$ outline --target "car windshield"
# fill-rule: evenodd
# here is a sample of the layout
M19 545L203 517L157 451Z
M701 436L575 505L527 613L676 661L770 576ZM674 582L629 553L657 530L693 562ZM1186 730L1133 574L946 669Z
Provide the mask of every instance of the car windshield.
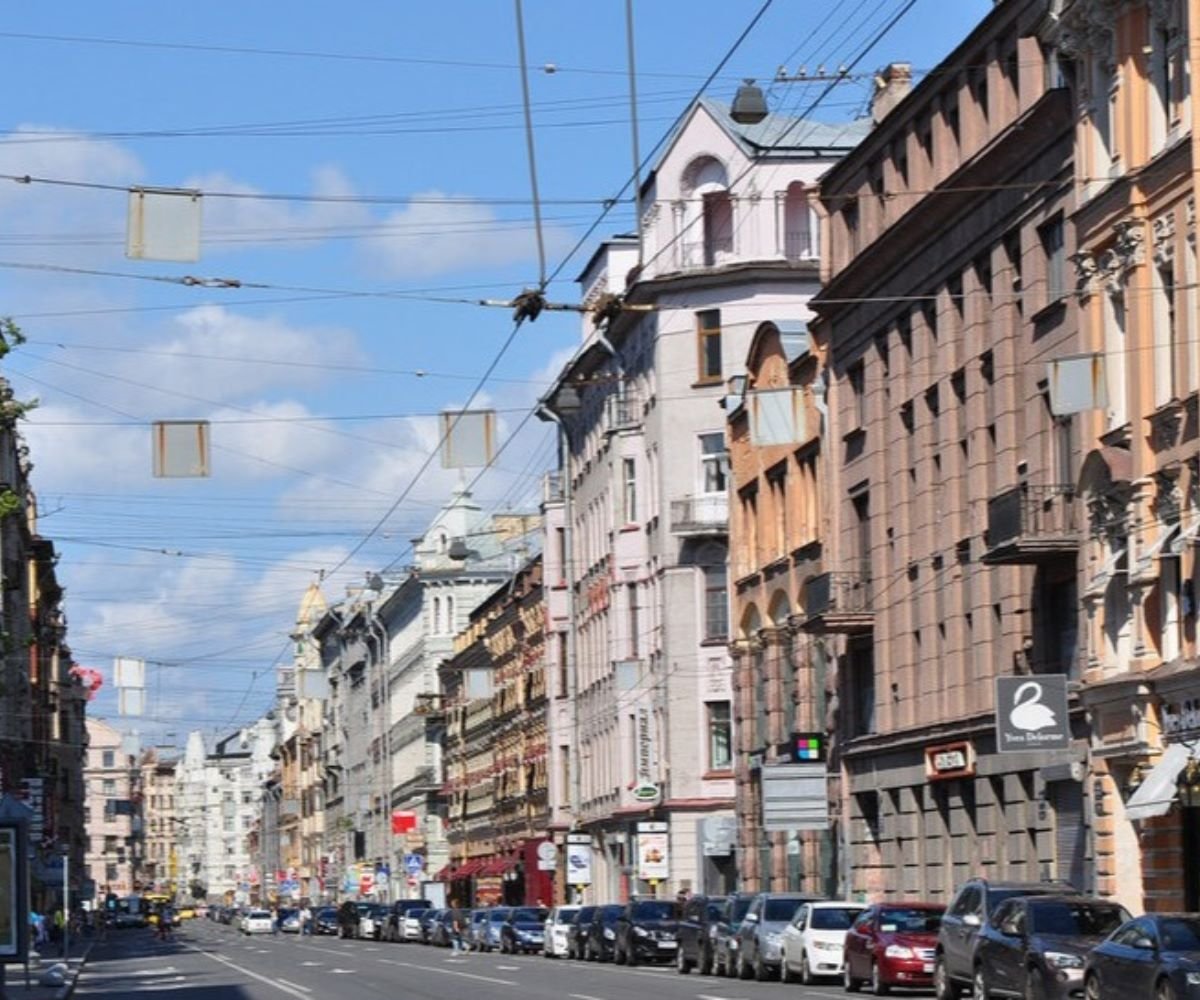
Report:
M768 899L764 907L763 920L773 922L785 922L790 921L803 901L797 898L781 898L779 899Z
M1200 919L1188 917L1179 917L1162 919L1159 926L1163 950L1172 952L1191 951L1200 951Z
M729 917L730 921L736 923L741 921L745 916L749 909L751 902L750 898L740 898L731 902L729 910Z
M987 900L988 916L992 915L1000 904L1009 898L1028 896L1037 894L1037 890L1028 888L998 889L992 888L988 894ZM1056 889L1047 889L1042 892L1059 891Z
M419 909L414 909L406 911L406 917L418 919L423 916L426 911Z
M1129 915L1117 905L1094 905L1059 902L1040 902L1030 906L1030 930L1036 934L1091 937L1107 935L1127 919Z
M321 918L331 918L336 916L336 910L330 906L326 908L323 908L317 911L317 916Z
M570 910L568 911L561 911L557 914L556 921L560 924L573 924L576 920L578 916L578 911Z
M669 901L644 901L635 904L631 917L636 920L669 920L678 918L678 905Z
M595 914L595 906L586 906L581 908L577 915L576 921L581 924L590 922Z
M624 908L621 905L611 904L602 907L600 911L601 920L605 923L614 923L622 913Z
M489 917L492 922L504 922L507 918L510 911L506 908L502 909L494 909L490 912Z
M902 932L911 933L937 932L941 924L943 911L918 908L885 908L880 913L879 921L881 931L888 933Z
M262 910L251 910L247 916L251 919L270 919L271 915L269 912Z
M811 927L816 930L848 930L851 925L861 911L861 908L814 908L812 912Z
M522 907L513 911L512 918L513 922L519 922L526 923L531 922L544 923L549 911L543 908L531 907Z

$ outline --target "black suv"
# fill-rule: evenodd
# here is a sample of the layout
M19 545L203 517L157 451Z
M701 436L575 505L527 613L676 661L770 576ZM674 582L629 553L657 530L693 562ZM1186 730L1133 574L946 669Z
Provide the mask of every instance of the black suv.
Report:
M615 924L614 959L617 964L635 965L642 961L654 961L673 960L677 949L677 936L680 908L678 903L670 900L644 899L627 902Z
M981 929L978 938L974 989L977 995L1010 995L1051 1000L1065 1000L1082 992L1085 960L1090 950L1130 918L1129 913L1115 901L1085 896L1033 896L1011 898L997 906L991 925Z
M713 969L716 928L722 918L726 897L695 895L688 898L682 908L677 932L676 967L679 974L687 974L694 967L703 975L711 974Z
M586 956L586 949L591 923L597 907L593 905L585 905L580 908L575 920L568 929L568 957L580 961L584 960Z
M613 957L616 934L616 923L625 908L619 904L608 904L596 907L587 930L584 948L584 958L588 961L609 961Z
M981 878L972 878L961 886L944 914L936 946L934 980L937 1000L956 1000L963 989L974 982L980 931L992 924L995 912L1004 900L1021 896L1078 894L1074 887L1061 882L1024 883L1020 882L994 882Z

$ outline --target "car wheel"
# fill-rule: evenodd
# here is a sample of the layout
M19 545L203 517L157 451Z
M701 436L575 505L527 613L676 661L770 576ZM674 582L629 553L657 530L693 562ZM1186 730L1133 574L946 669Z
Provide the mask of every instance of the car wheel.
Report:
M700 958L698 966L698 970L699 974L707 976L713 974L713 956L710 948L704 947L700 949Z
M990 990L986 978L984 970L982 966L977 966L974 973L972 984L972 1000L990 1000Z
M1101 985L1098 977L1094 974L1089 974L1085 980L1084 989L1086 1000L1101 1000L1102 996Z
M785 984L790 984L795 982L796 978L789 965L786 952L781 951L780 962L780 981Z
M613 960L616 965L625 965L625 957L623 952L618 943L613 949Z
M751 979L753 975L753 970L750 965L746 960L743 954L739 953L737 961L738 978L745 980Z
M853 993L859 992L861 985L861 981L852 975L850 964L847 961L844 966L843 975L843 985L846 992Z
M1044 975L1039 968L1031 968L1027 971L1024 994L1025 1000L1045 1000L1046 992Z
M956 1000L960 995L960 989L950 976L943 955L938 955L935 962L934 980L935 984L935 993L937 1000Z
M810 965L807 956L807 952L803 951L801 957L800 978L802 983L807 986L813 985L814 980Z
M875 996L883 996L890 993L890 986L883 980L881 971L878 963L872 962L871 973L872 989Z
M690 971L690 964L686 958L682 947L677 947L676 956L676 970L681 975L687 975Z
M1177 995L1175 989L1168 980L1164 978L1158 982L1155 993L1155 1000L1176 1000Z
M757 953L755 958L753 968L754 978L759 982L764 982L769 979L770 971L762 959L761 953Z

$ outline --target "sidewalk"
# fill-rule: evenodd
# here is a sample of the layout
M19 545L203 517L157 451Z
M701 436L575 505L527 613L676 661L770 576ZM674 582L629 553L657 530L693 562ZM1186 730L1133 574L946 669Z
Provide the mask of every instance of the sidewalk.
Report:
M89 937L71 941L69 958L64 959L61 954L61 947L57 945L43 945L41 954L31 953L29 965L29 988L26 989L25 968L21 965L6 965L5 988L8 1000L64 1000L71 996L80 971L86 961L96 939ZM45 986L39 984L42 975L53 966L65 962L68 967L63 985Z

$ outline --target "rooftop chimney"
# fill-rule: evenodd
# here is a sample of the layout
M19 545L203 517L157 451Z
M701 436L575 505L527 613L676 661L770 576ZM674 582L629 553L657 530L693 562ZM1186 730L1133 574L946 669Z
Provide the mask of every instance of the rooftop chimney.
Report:
M874 123L878 125L894 107L910 92L912 83L912 63L891 63L874 77L874 90L871 101L871 116Z

